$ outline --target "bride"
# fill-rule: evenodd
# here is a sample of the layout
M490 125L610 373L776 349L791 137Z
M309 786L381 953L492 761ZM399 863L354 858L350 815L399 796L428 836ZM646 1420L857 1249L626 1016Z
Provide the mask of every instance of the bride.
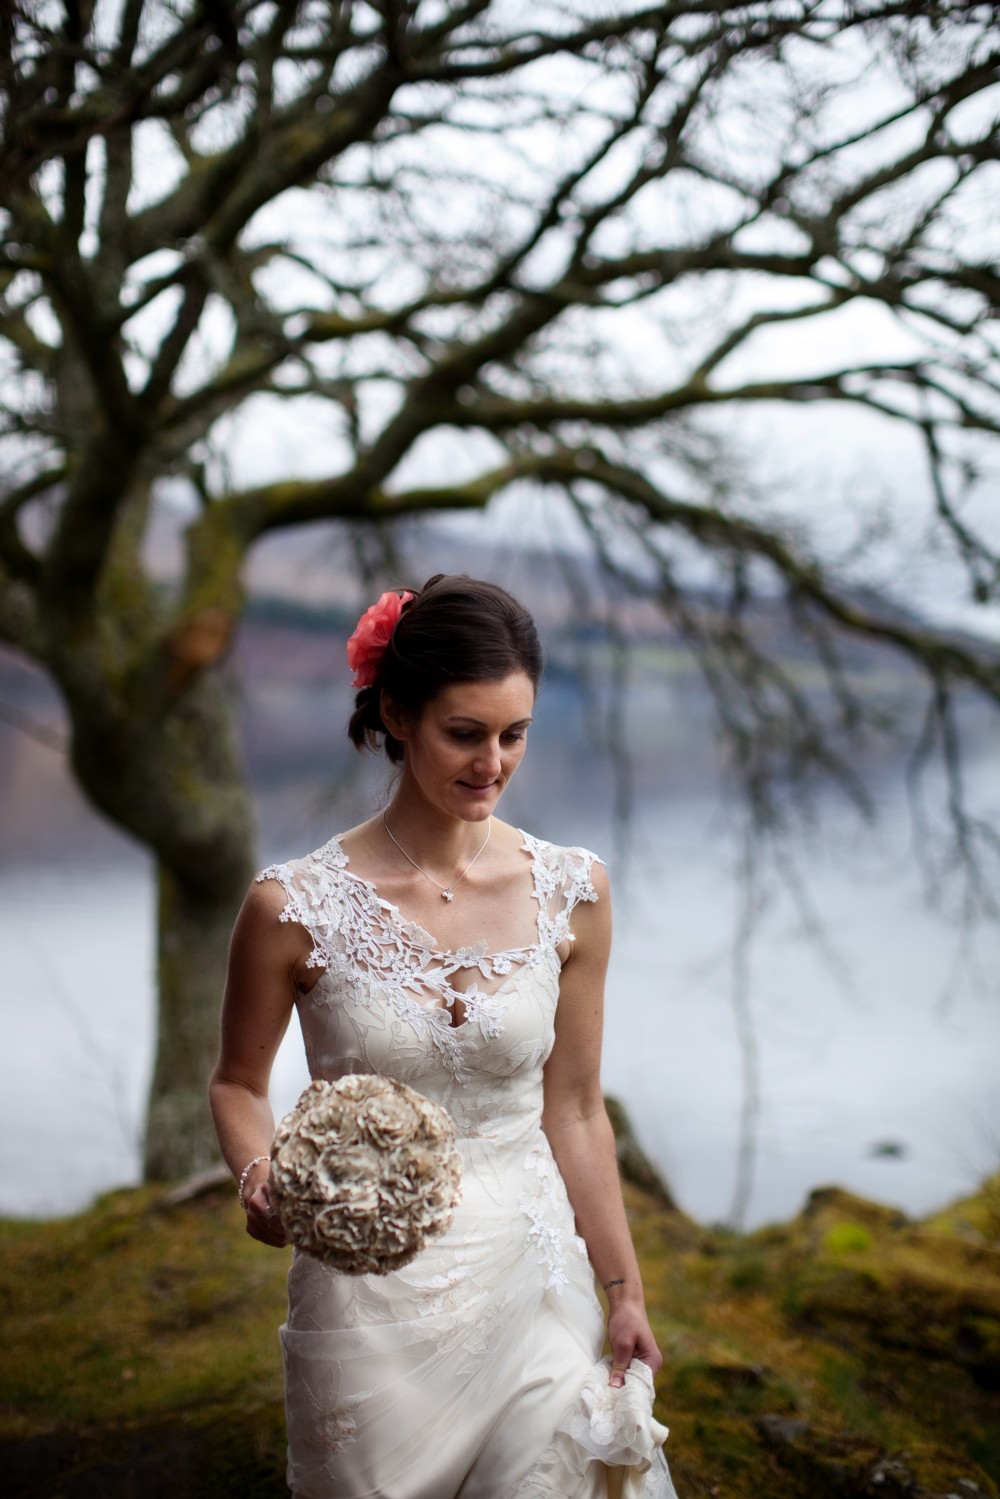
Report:
M667 1431L652 1418L652 1378L663 1362L649 1324L620 1191L613 1138L599 1087L603 989L611 932L608 877L594 854L528 836L496 817L498 801L525 754L542 664L537 634L529 613L503 589L468 577L438 575L417 592L387 593L364 615L347 648L358 696L348 730L355 745L379 750L399 769L393 796L383 811L299 859L263 870L249 890L233 931L219 1058L209 1091L222 1152L237 1179L251 1237L277 1248L286 1243L268 1196L268 1161L274 1123L266 1095L272 1062L294 1007L314 1079L375 1072L401 1079L449 1110L463 1161L462 1199L450 1228L405 1267L383 1276L347 1276L296 1250L289 1274L289 1313L281 1332L289 1445L288 1480L300 1499L676 1499L661 1448ZM600 1358L606 1328L594 1277L607 1295L610 1357Z

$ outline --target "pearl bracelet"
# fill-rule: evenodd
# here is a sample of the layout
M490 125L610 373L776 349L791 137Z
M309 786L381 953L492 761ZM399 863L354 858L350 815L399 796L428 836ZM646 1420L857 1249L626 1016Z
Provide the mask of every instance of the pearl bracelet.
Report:
M247 1205L244 1199L244 1191L249 1174L256 1165L262 1162L270 1160L270 1154L262 1154L254 1157L244 1168L239 1179L238 1188L238 1197L241 1208L246 1212Z

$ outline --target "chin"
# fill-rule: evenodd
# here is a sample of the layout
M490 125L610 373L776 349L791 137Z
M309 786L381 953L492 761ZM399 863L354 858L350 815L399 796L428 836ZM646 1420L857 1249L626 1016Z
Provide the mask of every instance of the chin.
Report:
M502 788L492 786L486 791L480 797L459 787L459 799L463 817L467 820L477 820L484 819L493 813L500 798Z

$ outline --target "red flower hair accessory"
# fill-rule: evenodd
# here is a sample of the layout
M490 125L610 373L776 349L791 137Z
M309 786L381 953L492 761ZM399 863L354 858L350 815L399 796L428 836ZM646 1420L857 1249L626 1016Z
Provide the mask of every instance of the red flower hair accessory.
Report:
M352 685L359 689L371 687L376 679L379 664L401 614L404 605L414 597L410 591L386 592L362 615L354 632L347 643L347 661L354 674Z

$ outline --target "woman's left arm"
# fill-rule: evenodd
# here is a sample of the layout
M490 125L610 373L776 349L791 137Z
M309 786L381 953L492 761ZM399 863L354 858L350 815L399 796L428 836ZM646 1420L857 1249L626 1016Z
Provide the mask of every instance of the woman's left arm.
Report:
M656 1373L663 1361L646 1317L641 1279L622 1200L614 1137L599 1085L604 985L611 940L610 894L606 870L596 863L590 875L598 898L594 903L578 904L573 913L575 940L563 965L555 1027L555 1042L544 1071L543 1127L568 1190L579 1233L587 1244L590 1260L609 1302L608 1334L612 1350L612 1385L620 1385L632 1357L642 1360Z

